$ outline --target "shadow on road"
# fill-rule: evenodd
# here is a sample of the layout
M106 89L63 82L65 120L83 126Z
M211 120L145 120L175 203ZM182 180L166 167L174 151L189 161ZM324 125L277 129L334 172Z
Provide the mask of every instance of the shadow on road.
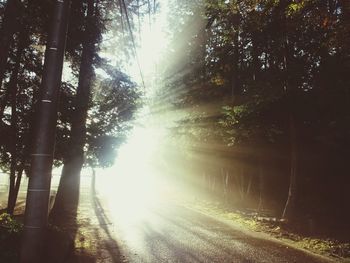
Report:
M122 262L118 245L112 235L110 226L112 225L104 208L93 187L94 180L91 180L92 187L88 187L87 182L81 184L79 196L75 198L66 206L62 213L56 211L50 218L51 228L48 237L47 262L54 263L87 263L104 262L117 263Z
M88 260L90 258L94 259L85 255L80 255L76 253L75 244L76 246L76 240L81 222L80 216L78 212L78 209L81 204L80 200L82 197L80 181L80 177L75 177L73 181L72 178L68 177L63 180L61 178L53 207L50 213L49 222L50 225L47 240L47 250L46 262L57 263L68 263L81 262L92 263L96 261L92 260Z
M120 259L121 257L120 252L118 246L118 245L111 233L109 228L112 224L105 211L105 210L101 204L100 199L96 196L95 192L92 196L94 209L95 214L98 220L100 226L104 232L106 239L102 242L104 242L103 246L107 249L107 251L110 256L109 262L113 263L117 263L122 261Z
M89 263L91 261L70 261L74 251L74 241L76 237L78 229L77 215L78 203L78 197L76 201L72 201L67 208L62 211L58 213L57 212L50 214L49 223L49 230L48 230L46 254L45 258L46 262L58 263L69 262L85 262Z

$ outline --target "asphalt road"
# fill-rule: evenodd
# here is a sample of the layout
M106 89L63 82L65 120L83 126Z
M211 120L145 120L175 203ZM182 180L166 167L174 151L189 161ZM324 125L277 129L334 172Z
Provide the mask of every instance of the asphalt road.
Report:
M328 260L288 246L270 239L263 235L247 231L238 227L233 223L227 222L202 213L183 205L182 201L177 201L147 192L137 196L135 191L116 189L110 194L100 194L96 196L90 191L90 179L84 179L78 212L78 222L79 230L76 234L76 251L81 253L79 257L72 258L66 262L98 263L141 262L149 263L176 262L182 263L191 262L242 262L246 263L251 262L281 263L294 262L302 263L333 262Z
M125 212L119 208L113 212L104 210L104 215L109 214L109 219L101 222L107 222L108 232L116 239L120 261L125 262L219 262L264 262L271 263L298 262L302 263L325 262L331 262L326 260L287 246L281 243L272 241L243 231L232 224L221 221L178 204L166 202L149 206L130 208ZM106 260L100 262L118 262L118 258L110 261ZM109 245L112 250L113 246Z

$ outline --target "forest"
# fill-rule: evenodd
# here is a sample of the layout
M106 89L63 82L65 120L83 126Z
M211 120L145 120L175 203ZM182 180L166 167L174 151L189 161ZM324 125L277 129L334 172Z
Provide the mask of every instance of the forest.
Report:
M181 24L172 33L175 39L181 37L166 53L165 60L182 51L175 61L168 64L160 78L164 86L159 92L159 100L155 107L164 107L164 103L171 101L173 109L183 109L189 113L179 120L173 129L174 135L182 141L188 167L194 170L206 191L238 206L260 210L272 209L277 216L286 220L313 220L315 225L328 225L333 230L344 231L349 221L349 177L346 169L349 151L350 112L348 108L349 98L349 54L350 34L348 1L196 1L174 4L172 20L182 16Z
M95 181L96 172L116 165L120 149L126 144L137 122L140 109L149 108L148 116L168 133L154 159L155 165L177 188L178 195L190 195L200 203L205 200L257 220L271 222L301 235L335 240L348 244L350 235L350 179L347 164L350 153L350 2L346 0L171 0L164 1L128 0L109 1L104 0L0 0L0 172L9 179L6 193L0 192L0 198L5 200L0 213L0 262L37 262L43 254L47 224L64 228L66 222L77 219L82 170L91 169ZM154 71L141 66L150 58L141 55L144 28L157 26L157 16L166 7L168 11L163 25L166 40L155 37L153 48L158 57ZM27 176L29 180L25 214L15 214L21 183ZM54 203L51 203L50 184L52 168L61 168L60 181ZM8 222L17 234L2 233ZM130 63L136 64L138 76L130 72ZM337 254L343 257L350 256L349 249ZM159 41L164 41L166 47L157 51ZM202 262L193 260L173 262ZM141 160L134 159L135 166Z

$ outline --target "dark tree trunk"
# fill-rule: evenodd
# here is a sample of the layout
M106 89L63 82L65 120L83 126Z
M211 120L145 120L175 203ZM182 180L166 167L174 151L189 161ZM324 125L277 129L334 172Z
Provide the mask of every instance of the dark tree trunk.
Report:
M16 179L14 183L14 188L12 192L12 197L8 202L8 206L7 211L9 214L13 214L16 204L18 195L21 182L22 177L24 170L24 160L17 170L17 174Z
M47 221L52 167L55 136L55 130L57 123L57 110L58 94L61 81L65 45L68 23L70 0L64 0L55 2L46 51L43 76L41 86L41 93L37 115L36 130L33 141L33 145L30 174L26 202L26 207L24 224L24 228L22 236L22 244L20 254L20 263L33 263L42 262L45 250L45 239L47 227Z
M233 37L233 60L232 64L231 81L231 100L233 105L235 104L237 95L238 95L239 91L239 40L239 28L240 18L238 13L234 18L233 22L235 26L234 30L235 30Z
M289 98L287 109L287 118L289 126L290 142L290 177L288 195L287 199L282 216L283 219L291 221L296 217L296 211L297 189L297 168L298 164L297 137L297 132L295 110L296 105L292 104L295 102L296 90L295 84L293 82L293 73L291 69L291 65L293 62L293 50L292 45L289 40L289 34L287 24L286 9L291 1L289 0L281 1L282 21L283 28L284 62L284 70L285 78L284 89Z
M52 213L53 218L57 220L59 215L63 213L67 213L67 215L71 212L75 213L79 198L80 177L80 173L84 163L84 148L86 141L86 124L88 108L89 108L91 88L94 75L93 68L93 59L95 55L95 43L96 41L92 33L92 29L94 17L94 0L89 0L88 3L87 24L84 36L82 56L79 75L79 80L75 102L76 107L71 125L71 150L66 156L59 186L55 202Z
M0 89L2 86L2 84L6 70L7 63L10 47L12 42L13 36L18 29L20 24L21 14L22 5L20 0L8 0L5 8L5 12L4 17L2 22L2 26L0 29Z
M265 186L265 180L264 169L263 165L264 161L263 156L260 156L258 162L258 171L259 189L259 195L258 212L261 212L263 209L264 200Z
M11 146L11 153L10 176L9 190L8 199L8 205L7 212L10 214L14 213L13 212L13 208L12 210L11 204L13 204L15 185L17 165L17 111L16 107L17 87L17 77L18 69L13 71L13 72L10 83L12 87L11 88L12 92L11 97Z
M291 149L290 172L290 178L288 196L287 200L282 216L283 219L287 219L289 220L294 218L295 217L297 190L297 166L298 162L297 145L297 139L295 118L292 113L290 116L289 124L290 122L290 145Z
M16 201L15 187L16 183L16 176L18 156L17 151L17 135L18 131L17 122L17 98L18 86L17 88L19 70L20 68L21 59L24 48L25 42L25 33L23 30L20 34L19 41L16 53L16 63L13 70L7 90L11 93L11 149L10 179L8 199L8 204L7 213L12 214L13 212L14 204Z
M253 80L255 81L259 80L260 67L260 63L258 55L258 45L257 32L253 32L252 35L252 50L253 74Z

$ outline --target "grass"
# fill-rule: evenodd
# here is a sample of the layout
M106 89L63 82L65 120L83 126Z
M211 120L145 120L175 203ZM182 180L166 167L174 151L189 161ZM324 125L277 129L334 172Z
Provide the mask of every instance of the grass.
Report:
M257 232L263 232L292 246L308 250L317 254L321 255L345 262L350 262L350 243L338 241L338 240L323 238L318 238L305 236L299 233L294 232L292 228L284 222L281 221L274 218L269 219L248 215L243 213L238 210L234 211L224 207L218 202L211 202L198 199L194 202L186 204L189 208L232 222L239 227Z

